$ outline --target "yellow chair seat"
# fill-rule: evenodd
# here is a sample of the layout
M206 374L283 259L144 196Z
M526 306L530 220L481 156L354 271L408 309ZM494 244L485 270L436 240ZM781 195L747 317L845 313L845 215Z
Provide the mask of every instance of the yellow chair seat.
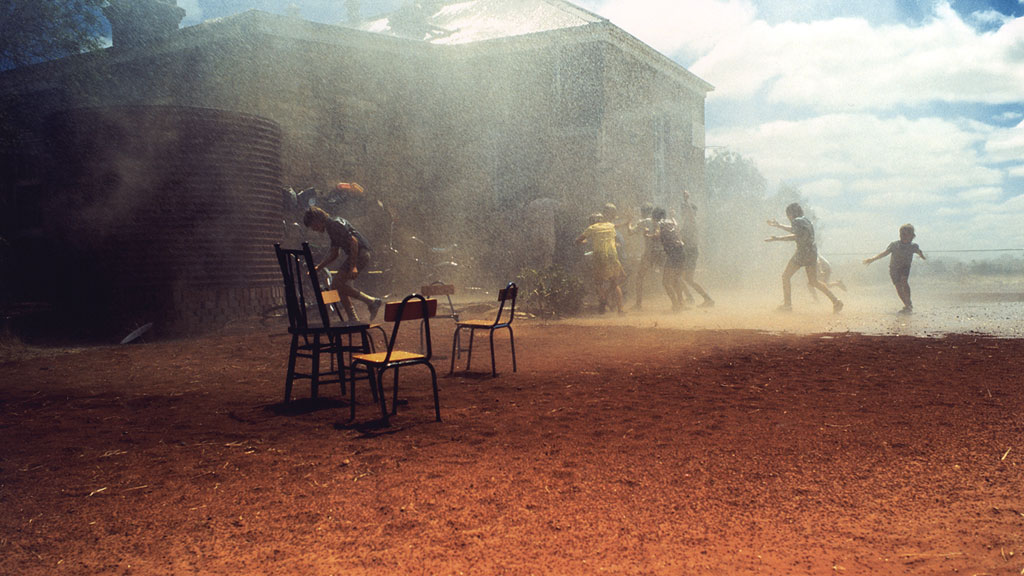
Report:
M458 325L463 327L480 328L489 328L495 325L493 321L478 319L472 319L470 320L459 321Z
M377 365L384 363L387 356L387 352L377 352L368 354L356 354L352 356L353 361L359 361ZM412 360L425 359L426 356L418 353L396 350L391 353L390 363Z

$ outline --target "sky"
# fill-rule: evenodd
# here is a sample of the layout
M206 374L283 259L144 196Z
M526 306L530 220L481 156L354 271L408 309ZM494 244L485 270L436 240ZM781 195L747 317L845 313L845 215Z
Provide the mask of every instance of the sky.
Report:
M1013 0L928 1L856 0L579 0L576 4L604 17L715 86L706 101L706 145L724 147L753 161L766 177L773 192L782 183L797 186L823 225L823 248L830 252L877 253L898 236L899 225L913 222L923 251L1024 249L1024 2Z
M784 184L798 187L819 219L823 251L875 254L897 237L900 224L914 223L922 250L937 252L972 250L1024 250L1024 0L574 0L575 4L607 19L716 87L706 100L706 144L712 150L728 149L754 162L769 182L769 193ZM183 26L252 7L280 13L281 0L177 0L188 13ZM293 0L303 18L337 23L341 0ZM409 0L361 0L364 18L400 7Z

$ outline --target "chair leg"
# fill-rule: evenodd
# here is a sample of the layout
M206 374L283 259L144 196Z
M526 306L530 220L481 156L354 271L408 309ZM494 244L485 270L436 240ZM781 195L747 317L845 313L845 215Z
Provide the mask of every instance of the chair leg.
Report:
M364 353L373 352L375 347L372 337L369 336L368 332L361 332L361 342L359 351ZM373 385L369 375L369 369L367 366L367 379L370 384L371 395L374 402L378 401L377 389ZM353 387L354 385L355 375L353 371L352 377L353 379ZM350 359L353 353L350 349L349 355Z
M439 394L438 389L436 372L432 364L428 363L426 364L431 372L432 381L436 421L440 422L441 420L439 402Z
M489 332L489 339L490 349L492 364L492 377L497 377L496 368L495 356L494 343L494 336L495 330L491 329Z
M512 326L508 326L510 341L512 355L513 367L513 372L516 372L517 368L516 367L516 359L514 339L513 331L511 327Z
M455 331L453 337L453 344L451 356L450 370L449 375L454 374L454 368L455 364L456 356L459 350L459 345L460 341L459 337L461 329L459 326L456 326Z
M475 334L475 328L470 327L470 342L467 351L467 358L466 371L468 372L470 369L472 353Z
M290 402L292 389L294 378L297 356L298 340L298 336L296 333L292 338L289 355L284 402L287 404Z
M320 346L320 337L318 334L314 336L314 345L311 356L312 367L311 372L311 397L314 401L318 397Z
M392 416L397 413L398 397L398 384L400 368L396 366L393 370L394 374L393 383L393 402L391 412Z
M355 369L355 365L350 365L350 391L349 395L350 409L350 421L355 421L355 390L356 384ZM372 371L367 370L369 380L372 388L373 385L373 380Z
M336 355L337 368L337 372L340 388L340 393L343 398L346 394L346 383L347 375L351 371L346 367L350 367L350 363L345 363L345 352L341 344L340 336L335 347L336 352L335 356L332 356L332 363ZM349 337L349 344L351 344L351 334ZM349 356L351 356L351 352L349 352Z
M384 372L385 372L386 368L382 368L378 371L375 370L375 383L377 388L382 417L382 421L386 426L388 423L388 415L382 381Z

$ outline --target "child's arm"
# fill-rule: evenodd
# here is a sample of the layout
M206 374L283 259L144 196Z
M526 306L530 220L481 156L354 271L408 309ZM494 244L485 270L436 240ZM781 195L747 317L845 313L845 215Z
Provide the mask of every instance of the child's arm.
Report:
M916 251L916 254L923 260L927 260L927 259L919 247Z
M783 236L777 236L773 235L765 239L765 242L786 241L796 241L796 235L794 234Z
M793 227L779 223L776 219L769 219L767 222L768 225L787 231L791 232Z
M884 257L890 254L891 250L887 248L886 250L879 254L873 257L863 260L864 265L868 265L875 261Z
M332 246L328 253L325 257L320 263L315 266L315 270L319 271L335 260L338 256L340 251L337 246Z

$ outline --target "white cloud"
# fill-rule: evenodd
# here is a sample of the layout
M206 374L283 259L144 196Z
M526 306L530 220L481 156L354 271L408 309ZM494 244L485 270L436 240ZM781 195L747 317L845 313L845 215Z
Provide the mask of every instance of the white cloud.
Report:
M1002 195L1002 189L999 187L981 187L977 188L967 189L962 191L957 194L957 198L966 202L976 205L982 202L991 203L997 202Z
M752 4L745 0L609 0L599 2L593 1L579 2L581 6L590 7L617 25L659 51L687 63L715 48L722 38L739 33L754 22L756 11Z
M1012 128L1000 130L994 130L988 139L985 145L985 152L994 162L1007 161L1016 161L1024 164L1024 121Z
M802 193L811 200L822 199L834 199L842 196L844 189L843 182L838 179L826 178L818 180L807 182L800 187Z
M709 140L728 144L730 148L753 159L769 181L816 180L840 177L846 179L911 178L918 182L947 187L998 183L999 173L979 164L973 147L983 141L984 135L968 132L951 122L935 118L912 120L901 117L887 119L868 114L833 114L796 121L775 121L753 126L711 130Z
M936 101L1017 102L1024 91L1024 68L1013 53L1024 51L1024 19L1013 20L994 33L979 34L946 5L941 3L934 18L919 28L903 25L872 27L866 19L850 18L770 26L758 20L721 38L714 48L690 67L692 71L718 87L712 98L743 99L764 91L771 102L808 107L823 111L835 111L883 109L896 104L918 104Z
M933 249L1024 247L1024 197L1019 196L1024 172L1024 121L1009 129L998 124L1020 120L1024 104L1024 20L980 11L962 18L944 1L917 4L917 17L907 18L892 2L807 3L798 7L769 5L767 0L586 0L590 8L672 58L716 87L708 97L707 141L731 149L754 161L773 188L783 181L798 186L822 220L823 230L832 251L879 251L894 238L899 225L910 220ZM1005 105L989 123L966 119L979 116L979 105ZM823 9L846 17L821 16Z

